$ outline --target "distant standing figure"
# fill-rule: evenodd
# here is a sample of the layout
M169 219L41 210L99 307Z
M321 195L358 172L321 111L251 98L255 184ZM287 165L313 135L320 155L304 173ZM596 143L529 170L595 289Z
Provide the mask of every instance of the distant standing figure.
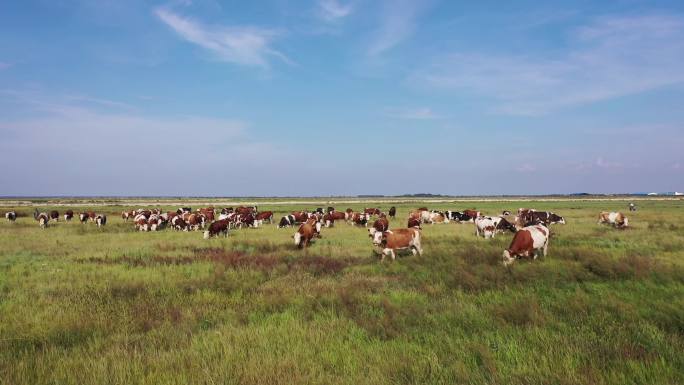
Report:
M390 218L395 218L396 214L396 208L397 207L393 206L389 209L389 211L388 213Z
M629 203L629 211L632 212L637 211L637 208L635 204L633 203Z

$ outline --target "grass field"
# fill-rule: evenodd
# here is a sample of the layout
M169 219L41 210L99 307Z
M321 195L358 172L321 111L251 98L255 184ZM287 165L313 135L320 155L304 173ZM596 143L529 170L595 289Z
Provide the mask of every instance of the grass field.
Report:
M200 232L139 233L117 216L128 205L92 207L110 216L106 228L62 222L42 231L30 215L33 207L17 207L24 215L14 224L0 222L0 384L581 384L684 384L684 201L641 201L638 212L629 215L631 228L623 231L595 224L599 210L626 210L625 201L555 201L529 202L487 202L423 203L430 208L460 210L474 207L491 215L523 206L554 211L566 217L567 224L554 226L548 256L533 262L521 261L508 268L501 265L501 253L513 237L508 233L493 240L476 239L473 224L424 225L422 257L406 256L382 264L373 253L366 229L341 224L323 231L323 237L307 250L295 250L292 240L293 229L276 229L274 225L231 232L228 238L203 240ZM316 205L285 204L258 207L281 214L297 209L314 209ZM392 227L404 227L408 210L422 203L402 203ZM356 203L335 208L372 206Z

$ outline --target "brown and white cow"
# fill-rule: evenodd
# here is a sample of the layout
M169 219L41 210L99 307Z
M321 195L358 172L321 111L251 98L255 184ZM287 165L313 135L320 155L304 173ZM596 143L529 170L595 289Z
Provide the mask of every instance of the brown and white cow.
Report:
M324 224L327 228L335 226L334 225L335 219L333 215L336 212L332 211L334 212L329 212L324 215L322 220Z
M134 221L134 225L136 230L143 231L148 231L148 219L143 216L138 216Z
M271 211L262 211L264 212L259 212L256 216L255 220L259 222L259 225L263 224L266 220L270 225L272 222L273 216L273 212Z
M388 212L390 218L395 218L396 216L396 208L395 206L391 206Z
M389 222L387 218L377 218L379 219L375 220L371 228L368 229L369 232L369 236L372 238L375 233L378 232L383 232L388 230L389 228Z
M44 212L40 212L39 213L37 209L34 212L34 219L39 222L40 227L44 229L48 227L49 218L48 214Z
M390 255L393 261L396 259L396 250L410 250L415 255L422 255L421 238L420 230L413 228L406 229L398 229L381 232L376 232L373 236L373 244L381 249L381 261L384 260L384 255Z
M49 214L51 220L57 222L59 221L59 216L60 216L58 211L56 210L51 210Z
M377 208L364 208L364 212L365 214L374 215L380 215L381 211Z
M316 235L316 231L312 225L308 223L304 223L300 225L300 226L297 232L293 236L295 246L299 248L306 248L313 240Z
M516 232L510 245L503 253L503 265L510 265L516 258L527 257L537 258L537 251L540 250L543 256L547 256L549 237L549 229L541 224L540 225L528 226Z
M407 227L410 228L416 228L421 229L421 221L415 218L409 218L408 220Z
M121 216L121 217L126 223L129 219L133 219L137 213L133 210L129 211L122 211Z
M65 212L64 217L65 221L70 222L72 219L74 215L74 214L73 210L70 209Z
M205 231L203 235L204 239L208 239L214 236L219 236L217 235L223 234L226 238L228 235L229 220L225 219L224 220L220 220L213 222L209 225L208 230Z
M623 229L629 227L629 222L627 217L620 212L604 212L599 213L598 220L598 224L607 224L612 225L616 228Z
M171 224L173 229L179 231L188 231L188 226L187 224L179 214L178 216L176 216L171 220Z
M356 212L351 214L351 220L352 224L366 227L368 224L369 219L370 221L370 215L365 213L360 213Z

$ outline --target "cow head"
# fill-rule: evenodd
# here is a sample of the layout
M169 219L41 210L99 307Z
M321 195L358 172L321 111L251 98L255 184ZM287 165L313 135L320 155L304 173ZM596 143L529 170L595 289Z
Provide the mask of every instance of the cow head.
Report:
M209 239L210 237L210 233L207 229L207 231L204 231L203 238L205 239Z
M301 233L297 232L293 235L293 237L295 246L300 246L302 238L302 237Z
M554 213L550 213L549 217L548 218L550 224L566 224L565 219L562 217Z
M383 244L386 239L386 235L385 233L380 231L376 231L373 235L373 244L377 246L379 246Z

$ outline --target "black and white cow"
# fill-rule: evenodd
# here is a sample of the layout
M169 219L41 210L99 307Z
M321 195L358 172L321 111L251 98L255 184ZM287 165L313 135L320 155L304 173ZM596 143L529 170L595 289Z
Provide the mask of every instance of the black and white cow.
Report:
M17 215L15 211L10 211L5 214L5 218L10 222L15 222L16 220Z

